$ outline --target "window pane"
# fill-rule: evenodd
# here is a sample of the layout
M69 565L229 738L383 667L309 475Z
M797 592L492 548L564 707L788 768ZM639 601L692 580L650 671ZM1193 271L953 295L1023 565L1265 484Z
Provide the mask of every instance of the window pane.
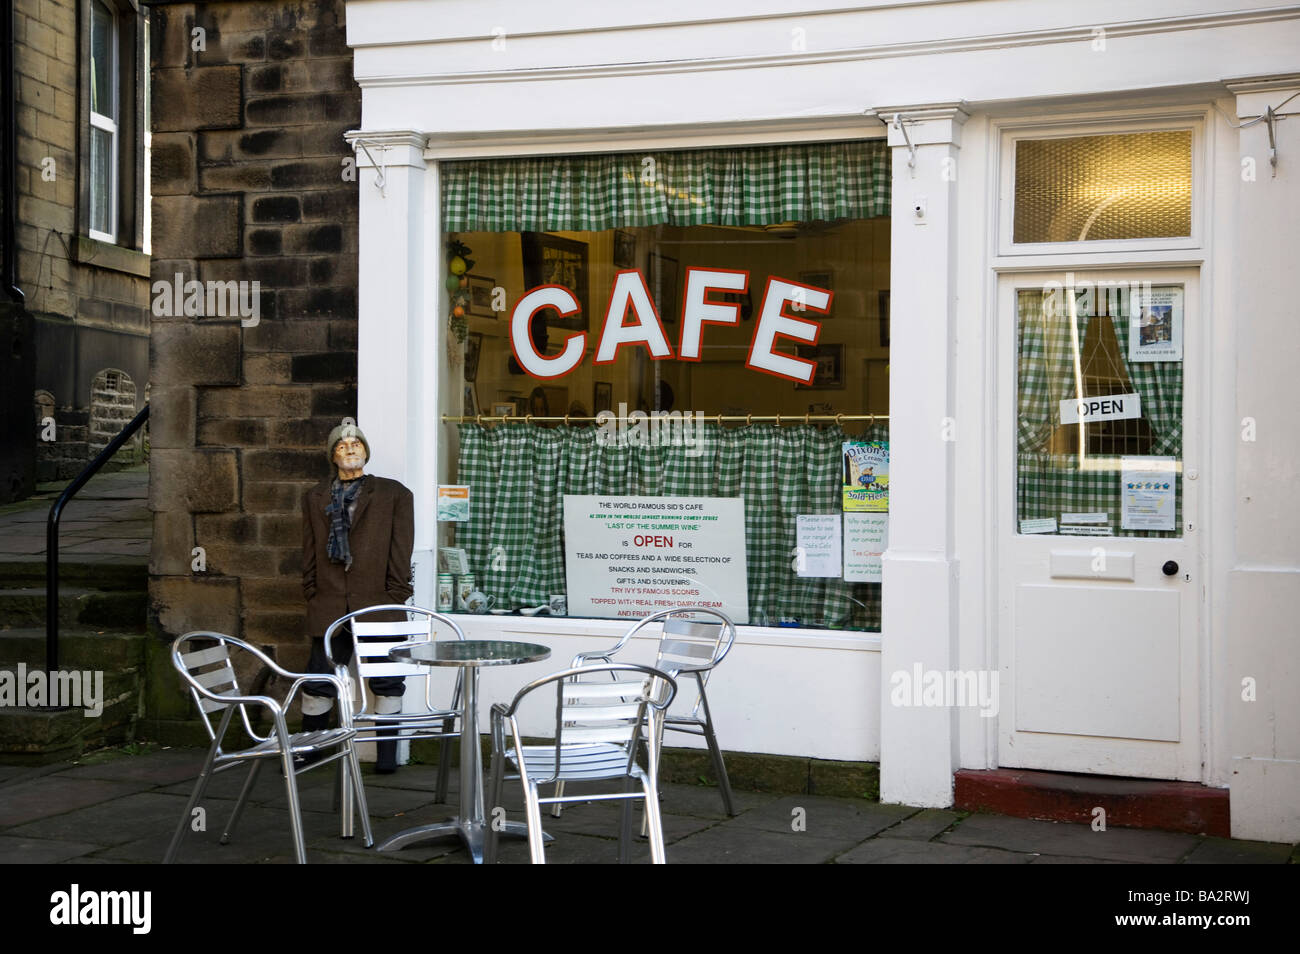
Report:
M442 526L455 534L441 542L466 550L475 585L505 611L527 610L567 591L568 560L577 552L565 539L565 497L741 498L745 520L733 529L746 562L738 590L747 594L749 624L880 631L879 552L885 548L888 426L884 420L834 420L835 415L889 414L889 217L791 222L775 226L663 225L590 231L454 233L438 266L450 297L446 378L457 383L443 413L516 417L515 421L449 428L460 439L458 482L472 486L471 520ZM583 612L580 592L568 593L568 613L607 618L644 615L663 606L719 598L734 579L704 566L671 563L679 542L664 534L659 561L691 568L662 587L637 579L618 591L621 603ZM580 308L574 315L543 307L528 321L532 350L552 361L562 354L571 335L587 335L581 359L569 372L547 379L532 378L517 362L510 337L512 311L526 291L547 285L570 289ZM820 324L816 345L780 337L774 350L816 370L807 384L752 367L763 310L770 282L804 286L783 306L787 318ZM683 343L685 286L692 267L749 279L744 290L711 290L706 299L733 312L711 312L699 335L698 359L679 355L694 350L694 334ZM644 323L663 332L670 353L655 361L644 344L629 343L596 363L606 313L620 279L642 305L610 318L611 328ZM801 561L798 550L816 519L831 551ZM826 313L817 307L820 288L833 293ZM523 423L526 414L559 420ZM599 412L612 412L612 419L592 423ZM601 571L625 564L604 560Z
M90 228L98 232L112 233L112 225L110 213L111 193L110 167L112 152L112 133L92 126L91 134L90 205Z
M1191 235L1191 131L1190 130L1019 141L1016 146L1015 181L1014 243L1029 243L1179 237Z
M92 64L91 71L91 110L116 120L116 109L112 99L112 19L110 13L102 4L97 2L92 8L91 51Z
M1018 293L1018 341L1017 530L1021 533L1097 536L1180 537L1183 398L1183 287L1128 283L1120 285L1023 290Z

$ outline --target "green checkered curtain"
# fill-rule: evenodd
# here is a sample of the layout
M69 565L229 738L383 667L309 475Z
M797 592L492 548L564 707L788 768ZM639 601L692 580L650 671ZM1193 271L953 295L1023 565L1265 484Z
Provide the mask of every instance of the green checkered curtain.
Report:
M1177 537L1177 531L1124 531L1120 530L1121 472L1093 454L1084 465L1076 453L1052 453L1049 443L1059 417L1059 401L1077 397L1074 373L1074 347L1069 333L1069 316L1053 306L1061 296L1022 291L1018 296L1019 343L1018 366L1018 461L1017 482L1018 520L1060 518L1062 513L1107 512L1116 535L1140 537ZM1128 316L1111 317L1118 347L1134 390L1142 394L1143 413L1155 436L1150 455L1181 457L1182 362L1128 362ZM1089 322L1087 314L1077 315L1079 346L1083 345ZM1181 524L1182 488L1176 495L1175 527Z
M680 441L618 439L602 442L595 427L544 427L513 422L490 430L471 423L460 425L460 482L473 486L470 522L457 525L457 545L465 548L482 589L506 609L537 605L566 590L563 563L563 498L564 494L743 497L746 514L745 531L751 622L758 625L789 624L880 631L880 584L847 583L840 579L799 578L793 568L798 513L839 513L844 433L837 427L755 425L742 428L724 428L704 423ZM887 429L876 425L864 439L887 440Z
M441 163L444 231L452 232L599 231L626 227L711 225L758 226L792 222L871 218L890 215L890 153L883 139L741 148L475 160Z

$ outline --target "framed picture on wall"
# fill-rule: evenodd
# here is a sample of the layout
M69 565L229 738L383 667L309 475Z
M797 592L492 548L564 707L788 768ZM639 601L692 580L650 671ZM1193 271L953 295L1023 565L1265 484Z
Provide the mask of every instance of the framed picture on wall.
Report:
M614 234L613 255L613 263L616 268L623 269L631 269L636 267L636 238L635 233L623 230L616 230Z
M598 414L602 411L607 411L612 410L612 383L598 381L594 383L594 393L593 397L594 413Z
M660 318L664 324L676 323L680 303L678 295L678 260L652 251L649 262L648 279L650 293L658 310Z
M464 387L464 406L463 415L468 416L474 416L479 413L475 389L473 383L467 383Z
M840 389L844 388L844 344L827 344L825 345L799 345L796 349L797 356L802 359L815 361L816 367L812 382L807 385L795 383L795 390L811 390Z
M890 343L890 292L887 288L878 292L879 324L879 339L881 347L889 347Z
M492 307L493 290L497 287L494 278L474 275L468 275L469 304L468 312L471 316L491 318L498 317Z
M589 267L587 243L572 240L546 233L524 232L520 234L525 285L529 289L544 285L559 285L571 291L579 303L580 313L561 319L550 308L545 311L547 324L556 327L584 330L588 328L589 298Z
M473 383L476 379L483 338L481 333L469 333L466 338L465 347L464 381Z
M502 417L513 416L515 412L515 404L511 402L495 403L492 406L492 416L497 417Z

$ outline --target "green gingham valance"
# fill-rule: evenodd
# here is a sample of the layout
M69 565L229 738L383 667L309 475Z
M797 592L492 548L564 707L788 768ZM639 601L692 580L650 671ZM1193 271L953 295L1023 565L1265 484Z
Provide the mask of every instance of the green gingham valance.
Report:
M1179 361L1138 362L1129 360L1129 319L1126 308L1111 316L1091 316L1081 311L1075 315L1076 336L1071 335L1069 314L1059 307L1048 295L1023 291L1018 296L1018 450L1017 495L1019 520L1059 518L1062 513L1110 513L1117 535L1143 537L1177 537L1179 531L1120 530L1118 518L1121 500L1121 472L1117 469L1082 469L1078 454L1052 452L1049 444L1059 417L1060 401L1077 397L1075 374L1075 347L1083 348L1091 323L1110 322L1116 339L1117 351L1132 389L1142 395L1142 413L1152 433L1151 456L1182 457L1183 362ZM1179 481L1175 498L1175 528L1182 525L1182 489Z
M460 425L459 481L472 487L470 521L456 526L456 545L465 549L480 588L506 609L540 605L552 595L566 592L563 523L563 495L619 495L741 497L745 504L748 593L752 625L777 625L785 620L802 626L880 631L880 584L796 576L793 567L797 515L840 512L844 432L837 427L755 425L734 429L706 423L692 445L601 443L594 427L547 427L515 422L489 429L473 423ZM866 439L887 440L887 429L876 424Z
M451 232L600 231L608 229L660 225L686 226L697 225L759 226L790 222L871 218L890 214L890 152L883 139L758 147L456 161L440 164L444 230Z

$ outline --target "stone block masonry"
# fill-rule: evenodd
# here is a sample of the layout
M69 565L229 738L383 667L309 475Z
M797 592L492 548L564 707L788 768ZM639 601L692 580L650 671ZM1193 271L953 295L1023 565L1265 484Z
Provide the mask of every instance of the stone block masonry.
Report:
M152 6L153 144L153 281L172 286L179 272L185 281L258 283L261 316L252 326L233 317L156 315L151 370L155 439L150 503L155 519L151 569L151 624L160 643L192 629L213 629L250 639L295 666L306 661L306 639L300 575L301 502L304 491L329 474L322 442L343 416L356 414L357 183L343 180L344 160L353 156L342 135L360 124L360 91L352 80L352 56L346 44L343 0L303 3L246 1Z

